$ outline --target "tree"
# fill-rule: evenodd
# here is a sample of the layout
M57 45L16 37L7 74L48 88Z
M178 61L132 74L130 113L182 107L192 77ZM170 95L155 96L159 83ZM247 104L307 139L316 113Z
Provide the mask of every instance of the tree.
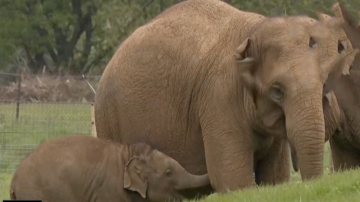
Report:
M1 40L0 56L5 58L5 53L1 52L6 50L6 53L11 55L20 47L25 54L29 66L29 70L35 73L47 66L50 71L55 71L70 70L74 72L87 72L94 66L98 65L103 58L117 45L116 41L124 35L128 34L128 28L124 30L123 28L128 27L128 22L133 22L138 20L132 18L135 13L142 13L141 6L130 2L124 3L114 0L68 0L56 1L34 0L2 0L0 3L0 16L2 28L0 35ZM118 26L116 29L110 26ZM108 33L115 31L114 34ZM142 24L144 22L139 18Z
M65 1L26 0L19 0L15 1L9 0L3 0L1 3L1 18L8 24L13 24L13 26L8 26L5 30L8 32L1 33L6 35L0 38L11 38L16 39L15 45L22 48L26 55L30 67L33 72L36 72L44 66L51 66L47 60L46 55L50 57L52 63L56 66L62 68L66 67L73 63L76 56L76 47L82 34L85 33L86 38L83 50L79 59L76 61L78 66L82 66L86 63L91 47L91 41L93 29L92 24L92 18L97 10L95 4L90 1L74 0L68 0L67 4L63 3Z
M41 0L0 0L0 70L7 71L14 71L17 67L19 61L28 67L28 71L36 73L42 70L45 65L50 73L60 73L69 72L76 73L101 72L113 54L118 45L138 27L144 24L170 6L183 0L63 0L59 1ZM259 13L267 16L305 14L316 18L315 11L321 11L332 15L330 10L333 0L255 0L251 1L245 0L222 0L240 9ZM340 0L349 11L355 15L360 6L360 0Z

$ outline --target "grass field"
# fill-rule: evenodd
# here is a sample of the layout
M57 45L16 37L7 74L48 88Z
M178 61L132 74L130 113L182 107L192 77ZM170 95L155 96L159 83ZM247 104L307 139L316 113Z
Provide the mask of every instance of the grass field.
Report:
M0 200L9 199L9 186L13 172L22 159L30 152L41 142L51 137L69 134L91 134L91 108L90 104L32 104L21 103L20 108L19 118L17 122L15 116L16 108L15 104L0 104ZM296 202L309 201L318 202L344 201L355 201L357 197L360 197L360 171L355 171L329 176L329 147L327 144L325 152L324 163L325 176L320 180L303 183L298 183L301 181L299 173L292 172L291 182L286 184L272 187L261 187L227 194L223 196L214 194L202 201L206 202L255 201L259 202L266 201L292 201Z
M56 104L26 103L21 103L19 110L19 119L16 121L16 104L10 104L0 103L0 201L9 198L9 184L13 172L22 159L36 147L39 143L48 139L49 138L69 134L91 134L91 105L78 103L79 104L68 103Z
M322 178L318 180L304 183L294 182L286 183L281 185L255 188L221 195L217 194L213 194L202 200L197 202L346 202L356 202L360 201L360 170L355 170L347 172L331 175L333 176L326 175Z

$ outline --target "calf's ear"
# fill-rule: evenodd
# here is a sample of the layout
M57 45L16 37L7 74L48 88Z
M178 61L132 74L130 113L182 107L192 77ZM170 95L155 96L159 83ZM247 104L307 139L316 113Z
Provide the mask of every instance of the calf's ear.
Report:
M143 168L145 164L145 161L140 159L140 158L135 156L130 159L127 163L125 167L124 176L124 188L133 191L137 192L144 198L146 198L147 186L147 181L146 177L143 173L141 168Z

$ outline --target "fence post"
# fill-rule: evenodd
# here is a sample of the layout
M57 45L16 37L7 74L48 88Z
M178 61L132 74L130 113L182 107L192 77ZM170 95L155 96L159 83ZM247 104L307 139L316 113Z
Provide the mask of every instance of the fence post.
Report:
M96 129L95 120L95 115L94 106L94 102L92 102L91 105L91 111L92 127L92 135L93 137L97 137Z
M18 81L17 97L16 112L16 121L18 121L19 117L20 100L21 94L21 88L22 76L22 72L20 68L19 72Z

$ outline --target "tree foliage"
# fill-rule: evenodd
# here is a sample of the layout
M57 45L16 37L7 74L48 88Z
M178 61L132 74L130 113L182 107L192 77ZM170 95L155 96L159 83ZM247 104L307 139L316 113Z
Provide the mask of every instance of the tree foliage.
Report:
M0 71L15 71L20 67L26 67L29 72L35 73L42 71L44 67L51 73L60 73L68 72L77 74L90 72L100 74L120 43L137 28L151 19L168 7L182 0L61 0L56 1L44 0L0 0ZM223 0L242 10L247 10L270 16L277 15L285 15L306 14L315 18L315 11L331 14L330 9L334 1L325 0ZM360 0L339 0L349 11L355 15L360 8Z

